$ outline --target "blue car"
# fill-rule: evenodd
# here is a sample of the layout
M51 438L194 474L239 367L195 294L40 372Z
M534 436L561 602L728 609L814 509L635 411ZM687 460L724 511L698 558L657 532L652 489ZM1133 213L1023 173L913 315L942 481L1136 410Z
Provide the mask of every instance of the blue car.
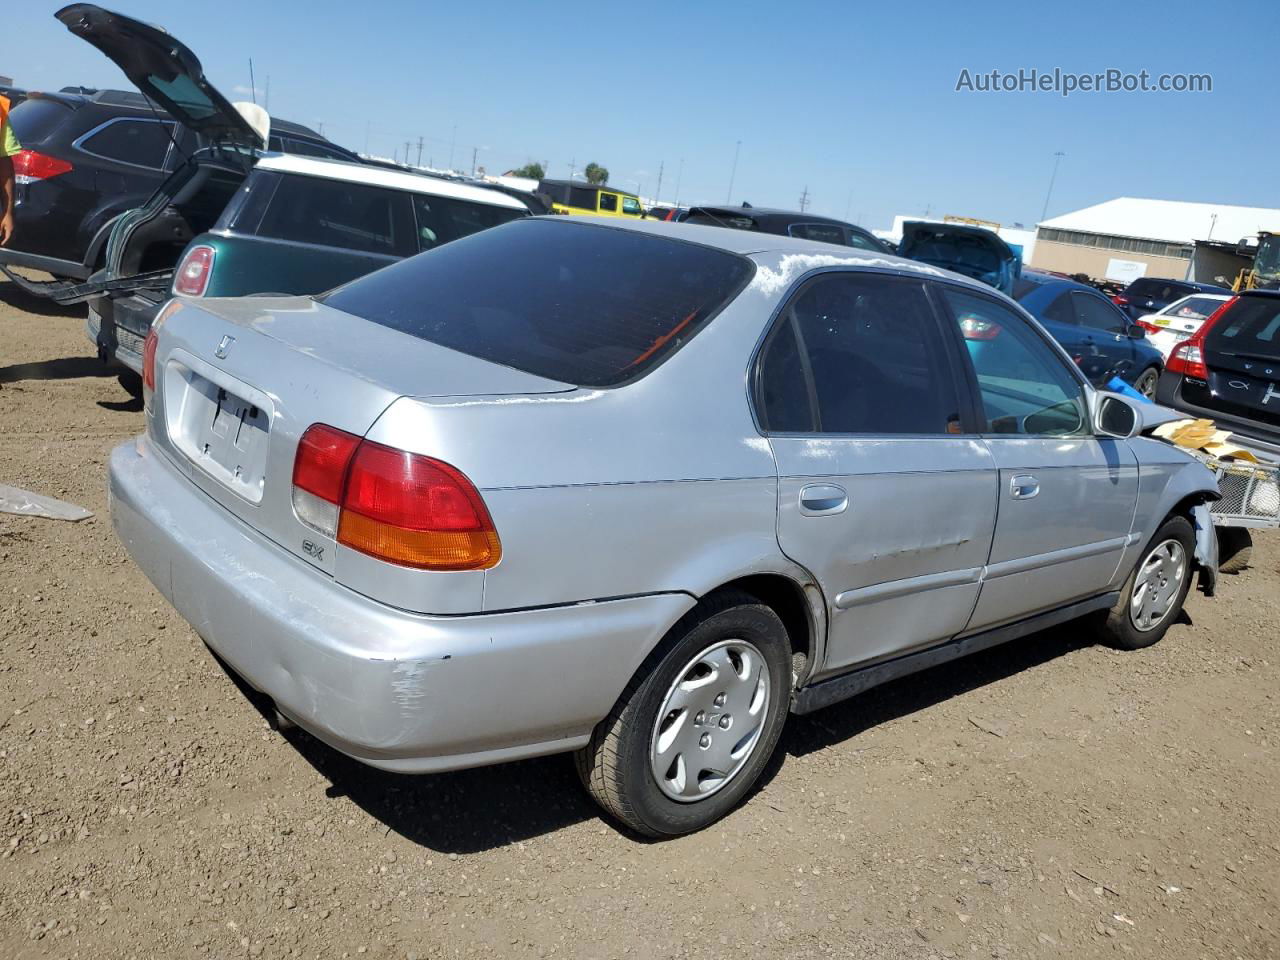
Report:
M1147 397L1153 397L1164 365L1161 352L1146 340L1145 331L1135 323L1108 298L1092 287L1047 273L1025 270L1013 286L1013 297L1044 326L1072 357L1092 384L1103 389L1113 377L1119 377ZM988 331L966 329L966 338L981 341Z

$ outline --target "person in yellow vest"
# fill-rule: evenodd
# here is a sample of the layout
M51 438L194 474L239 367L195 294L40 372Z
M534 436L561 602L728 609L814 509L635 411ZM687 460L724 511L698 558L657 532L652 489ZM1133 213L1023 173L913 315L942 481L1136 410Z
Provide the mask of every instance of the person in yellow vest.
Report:
M0 191L3 213L0 217L0 246L7 245L14 232L14 221L13 212L15 196L15 176L12 158L21 148L13 132L9 119L9 100L0 95Z

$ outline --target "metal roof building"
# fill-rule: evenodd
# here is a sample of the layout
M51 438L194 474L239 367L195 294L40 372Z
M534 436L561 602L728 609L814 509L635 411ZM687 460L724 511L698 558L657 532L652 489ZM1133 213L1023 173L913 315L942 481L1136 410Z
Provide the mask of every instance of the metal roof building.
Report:
M1198 278L1192 261L1197 242L1214 241L1234 244L1244 238L1254 238L1260 229L1280 233L1280 209L1126 197L1120 197L1038 223L1033 263L1037 268L1123 281L1148 276L1176 279Z

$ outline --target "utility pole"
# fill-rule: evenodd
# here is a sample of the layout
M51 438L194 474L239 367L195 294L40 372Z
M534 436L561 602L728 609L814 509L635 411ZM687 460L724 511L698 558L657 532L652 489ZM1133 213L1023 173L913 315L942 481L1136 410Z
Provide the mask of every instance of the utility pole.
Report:
M664 161L660 161L660 168L657 182L657 186L654 199L658 202L661 202L661 191L664 168Z
M407 140L404 145L405 149L403 162L407 167L409 164L409 153L411 142Z
M420 136L418 140L417 151L417 166L421 167L423 144L424 137Z
M324 126L325 122L321 120L317 121L318 133L322 138L324 134Z
M801 212L806 212L809 201L808 199L809 195L806 185L803 189L801 197L799 199L799 207Z
M680 191L684 162L684 158L682 157L679 164L676 188L675 191L675 206L679 208Z
M256 83L254 79L254 71L252 58L249 58L249 68L251 83L250 85L251 89L251 97L252 101L256 106Z
M1061 159L1065 154L1061 150L1054 153L1055 160L1051 177L1046 195L1044 206L1040 220L1045 220L1047 216L1047 211L1059 164Z
M478 151L479 147L473 147L473 155L471 169L471 175L474 177L476 169Z
M576 157L570 160L570 164L571 168L568 180L572 182L576 168Z
M736 168L738 164L739 154L742 141L738 140L735 146L735 151L728 191L726 199L726 203L731 203L734 182L736 178Z

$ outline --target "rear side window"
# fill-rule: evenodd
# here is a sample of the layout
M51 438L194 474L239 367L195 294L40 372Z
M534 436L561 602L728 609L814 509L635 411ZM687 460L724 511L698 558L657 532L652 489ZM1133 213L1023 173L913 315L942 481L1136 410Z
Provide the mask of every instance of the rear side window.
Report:
M845 245L845 230L838 225L815 223L807 224L793 224L787 230L792 237L839 245Z
M320 299L332 307L429 342L550 379L590 387L614 386L642 377L684 345L751 279L755 266L743 257L688 242L560 219L530 219L487 230L355 280Z
M79 149L94 155L119 162L148 168L159 169L163 167L165 157L172 143L173 123L141 119L117 119L102 127L79 142Z
M396 257L410 256L418 251L414 235L410 197L405 192L379 187L301 175L283 174L256 230L258 236Z
M1211 328L1206 339L1206 345L1209 349L1224 352L1255 355L1264 360L1280 360L1280 298L1241 297L1225 316Z
M835 274L824 276L805 286L786 307L760 357L757 385L757 406L764 426L769 432L903 435L960 433L961 427L956 388L937 325L921 282L871 275Z
M40 99L29 99L12 108L9 117L16 138L23 146L41 142L74 113L70 108L55 101Z
M525 210L479 203L441 196L415 195L413 199L419 250L428 250L437 246L504 223L525 215Z
M311 141L284 136L281 140L281 150L286 153L294 155L346 161L352 160L351 156L342 150Z
M599 209L603 211L612 212L616 212L618 208L618 195L601 191L599 195Z

